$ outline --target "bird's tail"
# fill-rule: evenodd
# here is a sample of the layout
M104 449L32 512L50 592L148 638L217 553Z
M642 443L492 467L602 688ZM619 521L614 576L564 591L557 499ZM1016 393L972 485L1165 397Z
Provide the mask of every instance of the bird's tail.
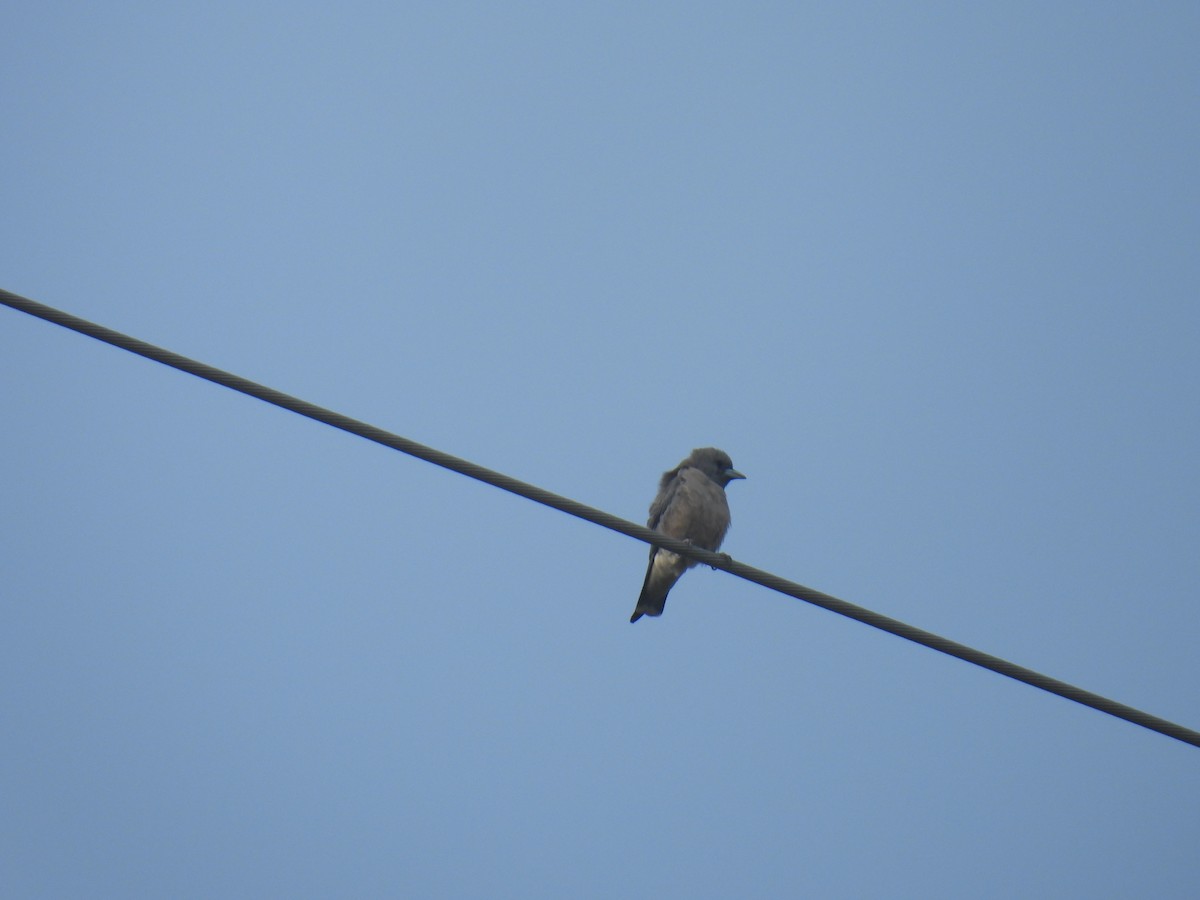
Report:
M665 595L657 605L652 603L645 603L640 599L630 619L631 624L635 622L643 616L661 616L665 607Z
M660 552L652 555L648 566L644 583L634 612L629 622L635 622L644 615L655 617L662 615L668 593L682 572L682 566L678 565L683 560L673 554L667 556Z
M630 623L633 623L645 615L655 617L662 615L663 609L663 605L656 608L649 606L645 606L639 603L635 610L631 616Z

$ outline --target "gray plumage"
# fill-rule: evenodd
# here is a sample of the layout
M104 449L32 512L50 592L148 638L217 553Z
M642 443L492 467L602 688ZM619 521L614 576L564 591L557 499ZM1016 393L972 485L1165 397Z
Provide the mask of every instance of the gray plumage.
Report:
M701 448L695 450L675 468L663 474L657 495L650 508L648 527L674 538L687 541L705 549L717 551L732 521L724 489L731 480L746 478L733 468L729 455L715 448ZM651 545L649 562L642 590L630 622L635 622L644 615L659 616L663 612L667 595L674 584L695 562L666 550Z

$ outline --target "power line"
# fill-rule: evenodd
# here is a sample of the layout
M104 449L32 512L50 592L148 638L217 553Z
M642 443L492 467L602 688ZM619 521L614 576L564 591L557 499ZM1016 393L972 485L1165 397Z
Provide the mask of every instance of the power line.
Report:
M661 547L768 588L1092 708L1200 748L1200 732L1077 687L940 636L737 561L725 554L715 553L669 537L613 515L308 402L45 305L0 289L0 302L6 306L323 423L647 543Z

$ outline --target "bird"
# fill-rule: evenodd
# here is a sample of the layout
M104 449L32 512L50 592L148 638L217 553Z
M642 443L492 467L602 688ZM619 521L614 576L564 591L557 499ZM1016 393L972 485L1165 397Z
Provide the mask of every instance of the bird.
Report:
M730 456L719 448L697 448L676 467L664 473L660 480L658 493L650 507L648 527L669 536L711 551L717 551L732 521L724 489L730 481L747 477L733 468ZM682 574L697 562L652 544L644 583L630 622L635 622L643 616L659 616L663 613L668 593Z

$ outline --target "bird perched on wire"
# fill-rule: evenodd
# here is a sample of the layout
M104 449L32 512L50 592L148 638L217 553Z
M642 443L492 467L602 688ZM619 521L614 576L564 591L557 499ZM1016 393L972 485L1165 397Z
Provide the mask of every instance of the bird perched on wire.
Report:
M731 480L746 478L734 468L729 455L715 448L700 448L695 450L675 468L662 474L658 493L651 506L648 527L669 536L714 551L718 549L732 521L724 489ZM644 615L657 616L662 615L669 590L686 570L697 563L680 555L651 545L649 562L640 596L630 622L635 622Z

